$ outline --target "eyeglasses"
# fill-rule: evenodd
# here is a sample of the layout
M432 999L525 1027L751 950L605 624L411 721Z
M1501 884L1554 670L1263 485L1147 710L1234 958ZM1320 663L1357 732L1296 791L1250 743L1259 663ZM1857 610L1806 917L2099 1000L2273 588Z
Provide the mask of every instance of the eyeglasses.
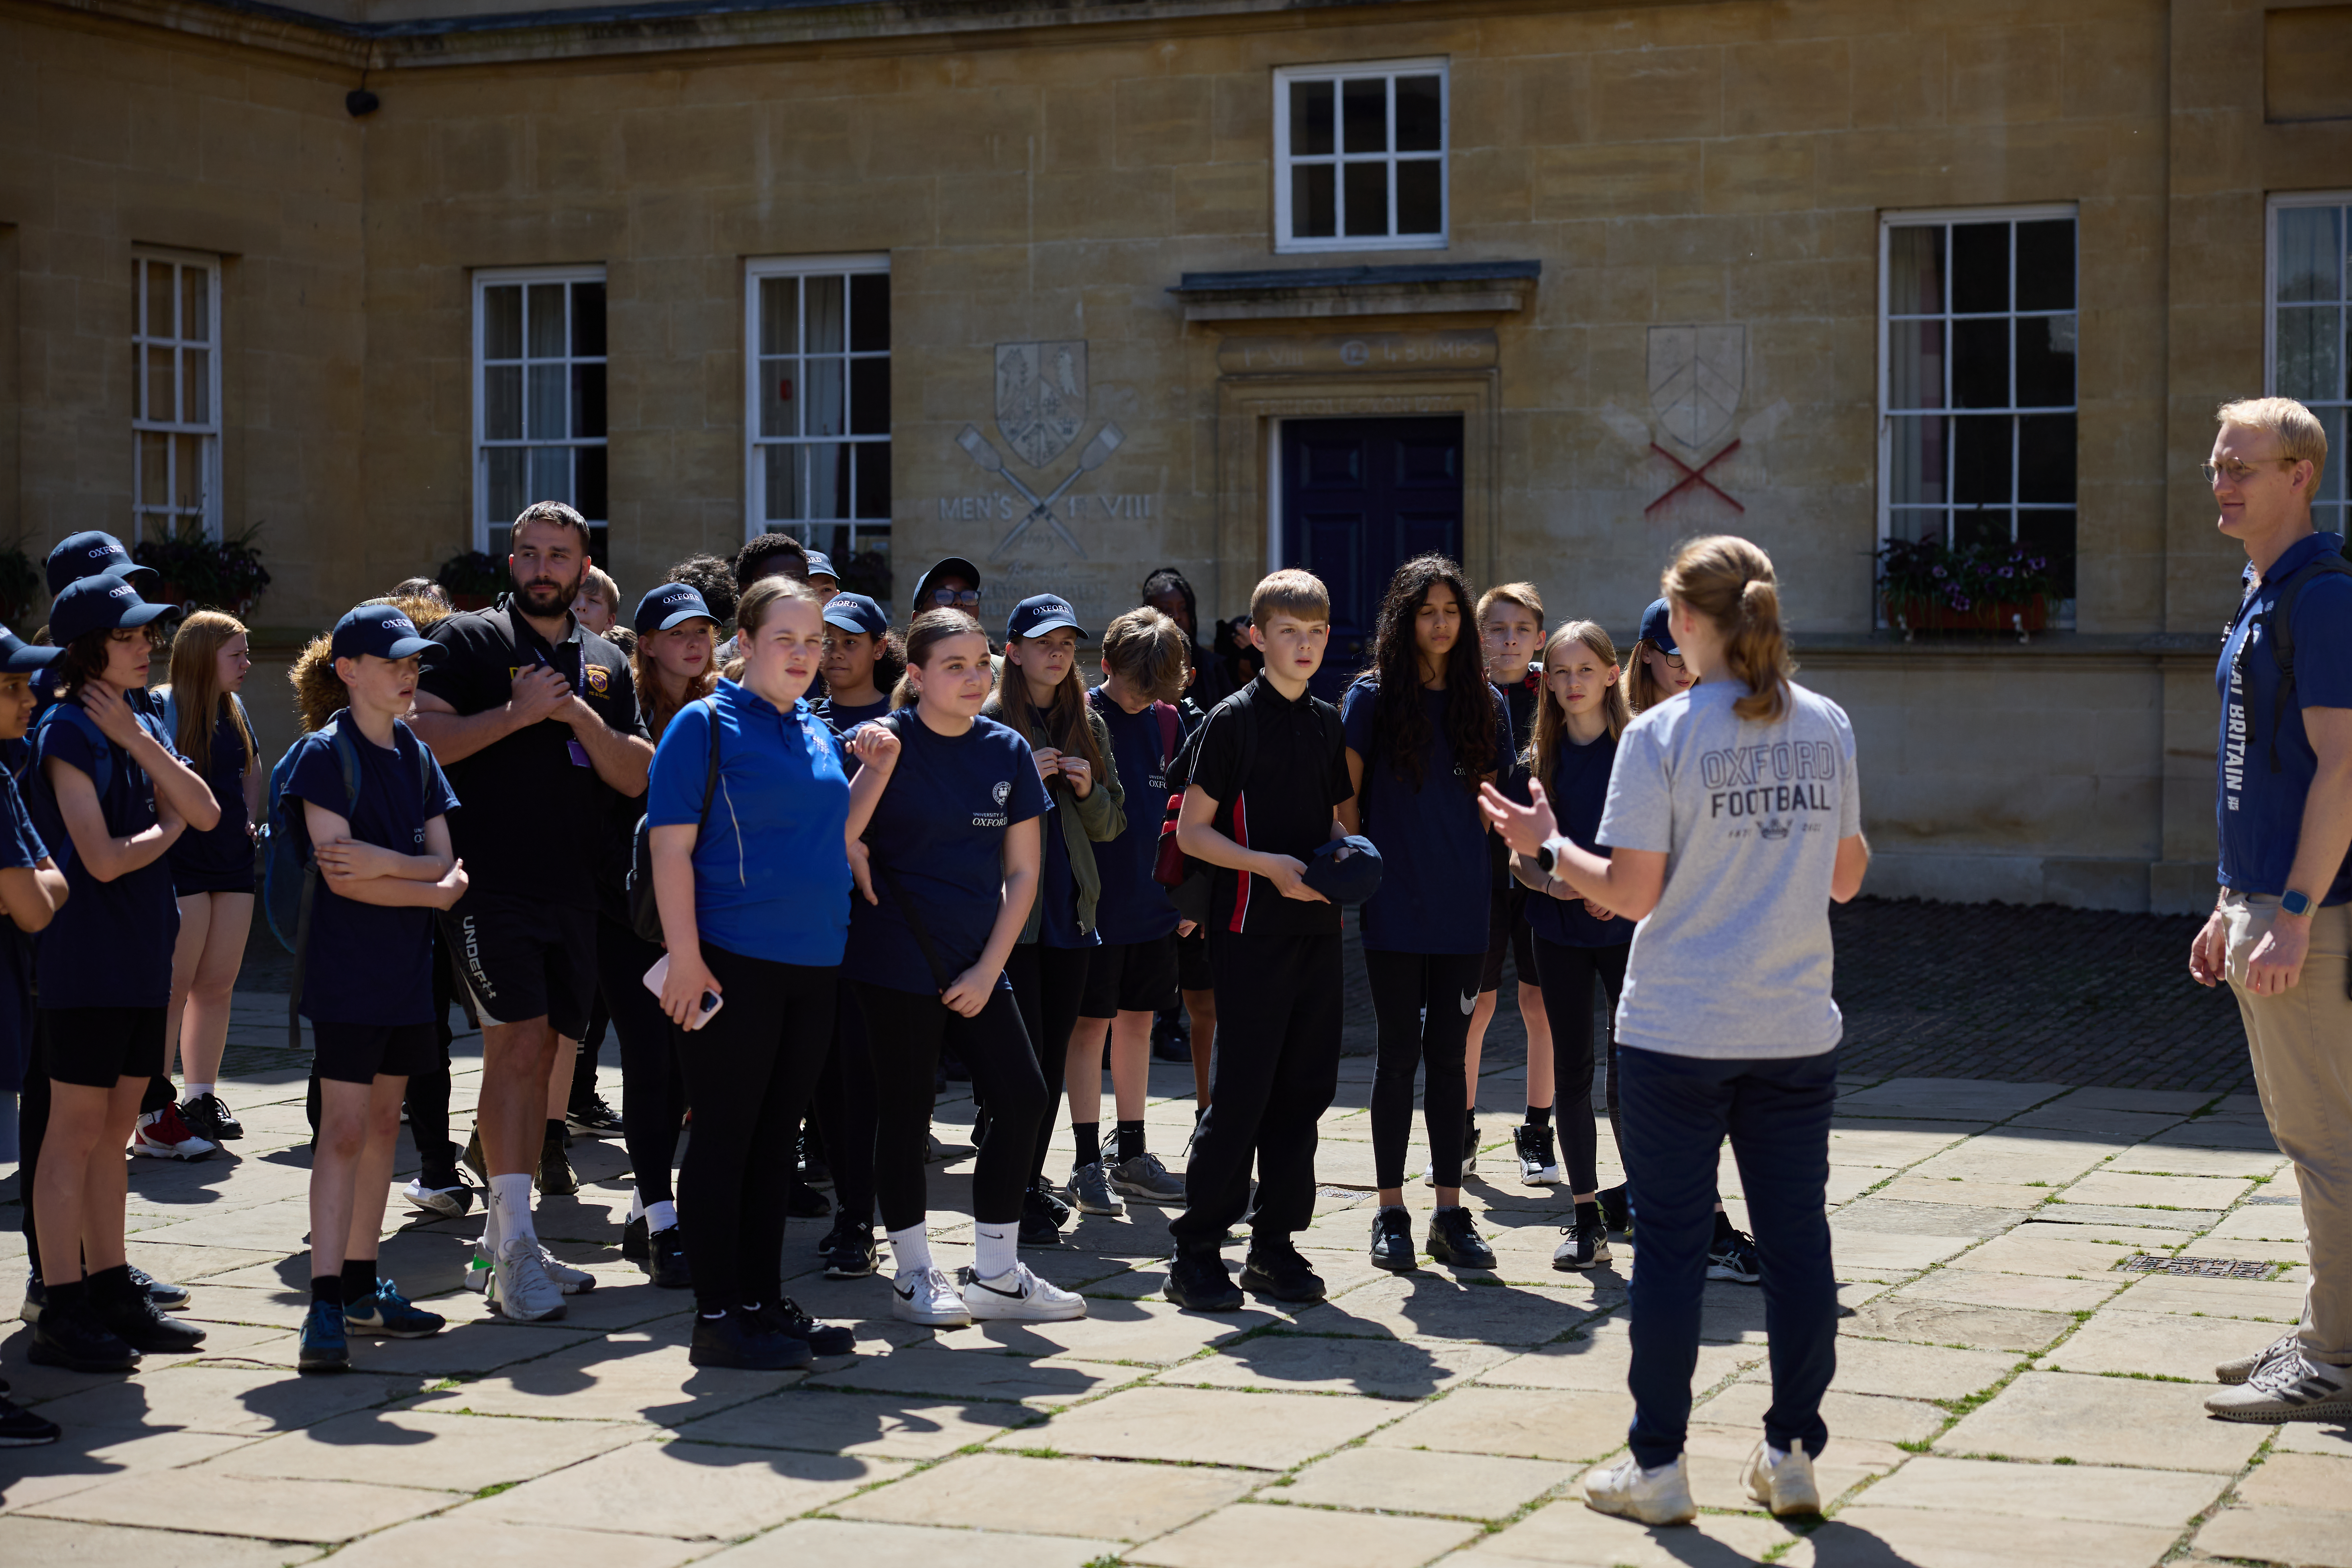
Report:
M2292 465L2301 460L2288 456L2264 459L2258 459L2250 464L2233 459L2220 465L2208 461L2200 464L2200 468L2209 485L2226 476L2234 484L2242 483L2252 478L2257 468L2271 463Z
M1685 667L1684 657L1676 653L1658 649L1659 654L1668 664L1670 668L1679 670Z
M981 595L976 589L956 589L942 587L932 590L930 596L931 602L940 606L975 605L980 602Z

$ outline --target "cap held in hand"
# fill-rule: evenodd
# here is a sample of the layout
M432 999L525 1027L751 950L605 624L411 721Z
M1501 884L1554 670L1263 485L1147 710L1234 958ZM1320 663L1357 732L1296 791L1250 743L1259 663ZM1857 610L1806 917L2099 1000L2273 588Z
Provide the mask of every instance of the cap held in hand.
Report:
M1337 905L1360 904L1379 891L1383 864L1379 850L1369 838L1354 835L1324 843L1304 872L1304 883Z

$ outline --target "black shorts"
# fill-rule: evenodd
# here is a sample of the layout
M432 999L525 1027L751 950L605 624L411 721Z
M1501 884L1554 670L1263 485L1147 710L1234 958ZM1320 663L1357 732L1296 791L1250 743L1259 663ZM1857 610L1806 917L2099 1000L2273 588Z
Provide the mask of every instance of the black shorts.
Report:
M1188 992L1214 990L1214 983L1209 963L1206 931L1196 929L1192 934L1176 938L1177 982L1180 989Z
M1478 985L1481 994L1499 990L1506 948L1512 955L1520 984L1538 985L1531 928L1524 913L1529 889L1515 881L1509 889L1495 889L1492 897L1488 942Z
M398 1026L312 1021L316 1075L323 1079L366 1085L380 1075L408 1077L438 1070L444 1059L437 1035L430 1023Z
M1094 951L1078 1016L1083 1018L1108 1019L1126 1010L1157 1013L1175 1001L1178 988L1178 940L1172 932L1159 939L1127 944L1104 944Z
M165 1007L96 1007L45 1009L47 1076L57 1082L110 1089L123 1078L151 1079L163 1071Z
M596 911L593 903L574 905L472 890L441 917L446 936L484 1023L514 1024L546 1016L554 1033L575 1041L585 1035L595 993Z

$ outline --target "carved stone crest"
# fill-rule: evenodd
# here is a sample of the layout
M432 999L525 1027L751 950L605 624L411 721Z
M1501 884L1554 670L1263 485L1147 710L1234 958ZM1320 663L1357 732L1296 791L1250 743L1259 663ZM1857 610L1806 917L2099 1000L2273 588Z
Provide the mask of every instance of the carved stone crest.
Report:
M1087 345L1084 340L997 344L995 350L996 418L1001 432L1014 452L1032 468L1044 467L1067 449L1085 424L1087 397Z
M1742 398L1747 330L1740 323L1688 326L1654 326L1648 329L1648 378L1651 404L1664 434L1693 452L1706 447L1727 429Z

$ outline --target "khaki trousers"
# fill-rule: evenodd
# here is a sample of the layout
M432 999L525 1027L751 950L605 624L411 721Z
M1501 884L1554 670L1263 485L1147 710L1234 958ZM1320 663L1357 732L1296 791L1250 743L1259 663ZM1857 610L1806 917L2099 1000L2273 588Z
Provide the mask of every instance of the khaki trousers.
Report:
M2299 1332L2307 1357L2319 1362L2352 1367L2352 998L2347 998L2347 951L2352 951L2352 906L2324 907L2314 913L2308 953L2295 986L2281 994L2255 996L2245 986L2249 957L2277 915L2278 899L2227 893L2221 904L2228 924L2228 978L2242 1017L2261 1103L2278 1148L2293 1161L2301 1194L2312 1276Z

